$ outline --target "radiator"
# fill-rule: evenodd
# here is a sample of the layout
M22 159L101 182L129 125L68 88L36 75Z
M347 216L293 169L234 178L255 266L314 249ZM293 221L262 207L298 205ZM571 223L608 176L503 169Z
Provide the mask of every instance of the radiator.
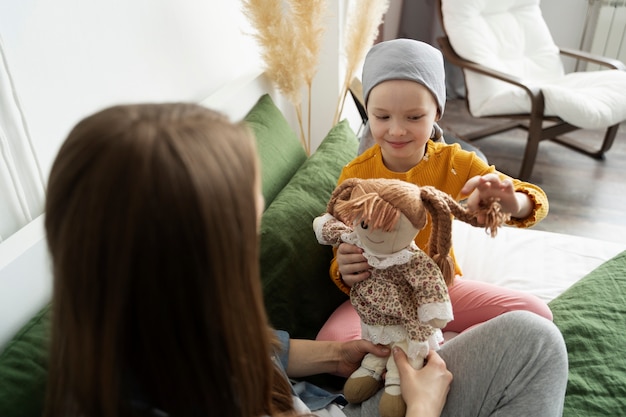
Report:
M584 37L587 44L587 48L590 52L604 56L621 60L622 62L626 62L626 0L589 0L589 6ZM588 70L601 69L596 65L587 65Z

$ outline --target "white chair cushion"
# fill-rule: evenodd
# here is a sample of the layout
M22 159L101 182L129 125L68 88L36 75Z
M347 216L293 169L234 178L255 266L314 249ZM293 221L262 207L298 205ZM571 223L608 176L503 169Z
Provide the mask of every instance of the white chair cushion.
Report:
M602 71L577 72L568 74L560 80L550 85L541 86L544 96L546 114L557 115L566 122L585 129L600 129L608 127L626 120L626 72L618 70L606 70Z
M616 71L605 71L565 74L559 51L543 18L538 0L442 0L442 10L445 30L452 46L461 57L518 77L542 89L545 97L545 114L558 116L571 124L584 128L603 128L626 120L626 72ZM528 113L530 109L530 100L526 92L517 86L466 70L465 77L470 112L477 117L495 115Z

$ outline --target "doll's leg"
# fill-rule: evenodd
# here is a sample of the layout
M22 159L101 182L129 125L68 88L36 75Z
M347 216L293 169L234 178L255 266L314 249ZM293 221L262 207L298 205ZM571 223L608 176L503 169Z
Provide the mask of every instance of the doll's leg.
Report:
M545 302L532 294L500 287L492 284L464 278L457 277L454 284L448 289L453 308L454 320L447 324L443 331L460 333L474 326L507 312L521 310L530 311L552 321L552 313Z
M347 300L334 311L323 326L317 335L316 340L337 341L342 341L357 340L361 339L361 321L356 311L349 300Z
M406 405L403 400L401 395L399 371L392 354L387 359L385 379L385 387L379 403L379 410L381 417L403 417L406 412ZM422 369L424 361L424 356L419 355L409 360L414 369ZM408 342L399 342L394 345L408 352ZM424 341L424 350L428 353L428 343Z
M381 386L382 382L382 375L385 369L387 358L381 357L368 353L363 359L360 366L346 381L344 387L344 395L347 401L351 403L360 403L369 398L377 392Z

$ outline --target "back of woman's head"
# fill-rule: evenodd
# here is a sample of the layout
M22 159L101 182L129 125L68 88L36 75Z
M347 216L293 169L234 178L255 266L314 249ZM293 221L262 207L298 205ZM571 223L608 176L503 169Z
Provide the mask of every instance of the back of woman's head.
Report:
M268 376L271 372L270 340L259 281L257 238L259 177L254 140L244 125L230 123L224 116L195 104L143 104L111 107L84 119L72 130L59 152L49 177L45 227L54 270L53 322L48 415L114 416L127 414L125 407L129 400L143 402L178 415L210 410L219 415L267 414Z

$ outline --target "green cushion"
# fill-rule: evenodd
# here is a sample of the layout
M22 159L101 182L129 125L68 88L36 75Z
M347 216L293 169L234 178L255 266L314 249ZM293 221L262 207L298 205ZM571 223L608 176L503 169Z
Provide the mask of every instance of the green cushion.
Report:
M554 316L554 321L563 334L568 351L569 361L569 377L563 417L576 417L611 416L622 415L626 409L626 252L623 252L600 266L575 284L549 304Z
M264 212L261 228L261 270L266 307L273 327L289 331L294 338L314 338L324 322L336 307L347 298L331 281L328 270L332 256L332 247L318 244L312 228L313 219L323 213L343 166L355 156L358 148L358 140L346 120L332 129L313 155L302 165L288 184Z
M307 158L306 153L299 139L269 95L264 94L246 116L244 120L250 127L257 138L259 158L261 163L262 185L262 190L267 208L276 196L289 181L293 175Z
M8 344L0 354L0 417L20 417L41 416L44 401L47 372L47 362L48 356L47 347L49 323L49 306L46 306L24 326Z

